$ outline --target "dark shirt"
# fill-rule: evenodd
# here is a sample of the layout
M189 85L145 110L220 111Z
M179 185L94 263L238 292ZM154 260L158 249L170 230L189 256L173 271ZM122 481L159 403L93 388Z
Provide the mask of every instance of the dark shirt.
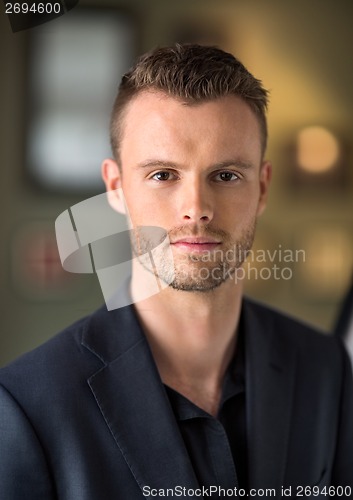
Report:
M200 487L219 486L226 489L235 487L247 489L246 418L245 413L245 357L243 335L239 330L236 353L227 370L223 385L222 395L217 418L212 416L197 406L185 397L170 387L166 386L168 396L175 415Z

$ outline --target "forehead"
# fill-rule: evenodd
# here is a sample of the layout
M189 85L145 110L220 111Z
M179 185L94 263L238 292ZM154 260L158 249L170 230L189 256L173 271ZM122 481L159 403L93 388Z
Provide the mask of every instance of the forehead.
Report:
M246 156L245 160L257 163L261 158L261 137L260 126L257 118L247 103L238 96L225 96L214 100L188 103L160 92L144 91L136 96L128 105L125 111L123 121L121 147L121 158L123 165L125 160L139 155L146 156L158 153L167 156L166 160L174 160L178 158L167 158L171 155L192 156L212 156L212 160L220 161L231 155Z

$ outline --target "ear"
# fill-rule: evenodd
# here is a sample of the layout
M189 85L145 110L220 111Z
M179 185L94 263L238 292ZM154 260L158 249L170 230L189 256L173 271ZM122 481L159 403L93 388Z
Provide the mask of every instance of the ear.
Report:
M108 158L103 161L101 169L102 177L106 187L108 199L109 203L113 209L119 212L119 213L126 214L126 208L122 188L122 176L121 171L118 165L114 159Z
M263 161L260 168L260 173L259 177L260 189L259 199L257 211L257 215L260 216L264 211L266 207L269 188L272 176L272 164L268 161Z

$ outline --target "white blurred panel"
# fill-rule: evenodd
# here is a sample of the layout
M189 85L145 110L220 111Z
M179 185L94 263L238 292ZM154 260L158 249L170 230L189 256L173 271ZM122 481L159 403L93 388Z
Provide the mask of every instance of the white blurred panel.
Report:
M109 124L110 112L121 76L131 66L135 53L135 30L131 20L117 11L113 11L76 9L55 21L44 25L33 32L31 55L30 86L30 119L27 140L27 163L34 177L43 185L51 189L80 190L93 189L100 185L100 165L103 158L111 155L109 143Z

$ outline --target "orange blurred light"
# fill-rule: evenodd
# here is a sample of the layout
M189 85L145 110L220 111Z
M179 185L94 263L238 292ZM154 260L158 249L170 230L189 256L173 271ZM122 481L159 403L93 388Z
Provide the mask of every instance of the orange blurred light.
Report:
M338 142L335 136L328 130L323 127L316 126L312 126L303 129L299 132L297 140L297 161L299 166L304 170L311 173L322 173L334 167L340 155L340 150Z

